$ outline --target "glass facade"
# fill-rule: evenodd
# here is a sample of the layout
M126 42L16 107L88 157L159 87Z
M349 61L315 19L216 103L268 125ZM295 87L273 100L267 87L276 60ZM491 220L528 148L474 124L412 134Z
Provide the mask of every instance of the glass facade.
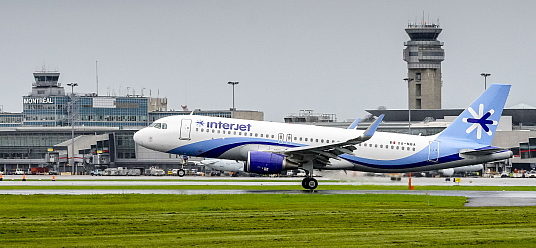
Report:
M148 125L148 98L140 97L109 97L87 96L76 96L74 99L74 106L72 110L75 122L75 126L91 126L114 127L124 128L127 127L144 127ZM71 100L69 96L52 96L44 98L29 97L23 97L23 126L42 126L47 127L70 126L70 119Z
M20 113L0 113L0 127L18 127L22 125L23 119L23 115Z

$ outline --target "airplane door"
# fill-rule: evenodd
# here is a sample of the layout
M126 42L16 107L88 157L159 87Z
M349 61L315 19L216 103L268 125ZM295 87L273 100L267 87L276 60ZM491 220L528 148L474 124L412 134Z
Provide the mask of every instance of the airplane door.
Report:
M292 143L292 134L287 134L287 139L285 140L289 143Z
M429 141L429 148L428 161L434 162L438 162L440 149L440 145L439 141Z
M181 122L180 135L179 139L184 140L190 140L191 126L192 120L188 119L182 119Z
M283 133L279 133L278 136L278 143L284 143L284 137L285 137Z

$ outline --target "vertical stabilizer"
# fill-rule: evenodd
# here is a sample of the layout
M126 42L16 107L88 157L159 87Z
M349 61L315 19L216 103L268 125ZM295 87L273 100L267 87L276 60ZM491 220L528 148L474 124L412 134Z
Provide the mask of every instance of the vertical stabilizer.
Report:
M510 89L510 85L493 84L476 100L456 118L454 122L450 125L439 135L438 139L454 139L467 140L486 145L491 145L497 127Z

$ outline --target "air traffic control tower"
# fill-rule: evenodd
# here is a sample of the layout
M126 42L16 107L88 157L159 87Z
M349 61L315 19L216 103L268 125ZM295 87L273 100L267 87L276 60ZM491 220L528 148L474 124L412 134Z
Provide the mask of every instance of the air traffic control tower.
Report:
M442 30L437 24L429 24L424 22L420 24L409 24L405 30L411 39L403 44L407 47L404 50L404 59L407 63L408 69L407 81L408 85L408 97L410 109L441 109L441 89L442 85L441 70L441 63L444 59L444 50L442 49L443 43L436 39Z

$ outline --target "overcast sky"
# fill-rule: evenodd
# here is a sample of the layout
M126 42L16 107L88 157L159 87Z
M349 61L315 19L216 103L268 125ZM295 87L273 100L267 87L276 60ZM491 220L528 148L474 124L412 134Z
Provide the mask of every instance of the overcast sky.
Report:
M536 1L431 1L344 1L286 0L254 1L250 0L140 1L54 1L0 0L0 103L6 112L22 112L22 95L29 95L33 78L32 73L45 67L49 70L60 70L60 83L78 82L80 86L74 90L81 93L97 92L95 61L98 61L99 95L125 95L129 86L132 93L156 96L168 97L168 109L181 109L180 105L207 110L232 108L232 87L226 82L239 81L235 89L236 109L264 111L266 120L281 122L286 115L307 108L317 113L336 114L339 121L365 116L365 110L385 106L389 109L407 109L406 62L402 60L403 43L410 39L404 31L408 23L421 22L423 11L426 21L438 22L443 30L438 39L444 43L445 60L442 64L443 80L443 108L465 108L484 90L484 80L480 73L492 73L487 82L513 84L507 106L523 103L536 106L536 14Z

